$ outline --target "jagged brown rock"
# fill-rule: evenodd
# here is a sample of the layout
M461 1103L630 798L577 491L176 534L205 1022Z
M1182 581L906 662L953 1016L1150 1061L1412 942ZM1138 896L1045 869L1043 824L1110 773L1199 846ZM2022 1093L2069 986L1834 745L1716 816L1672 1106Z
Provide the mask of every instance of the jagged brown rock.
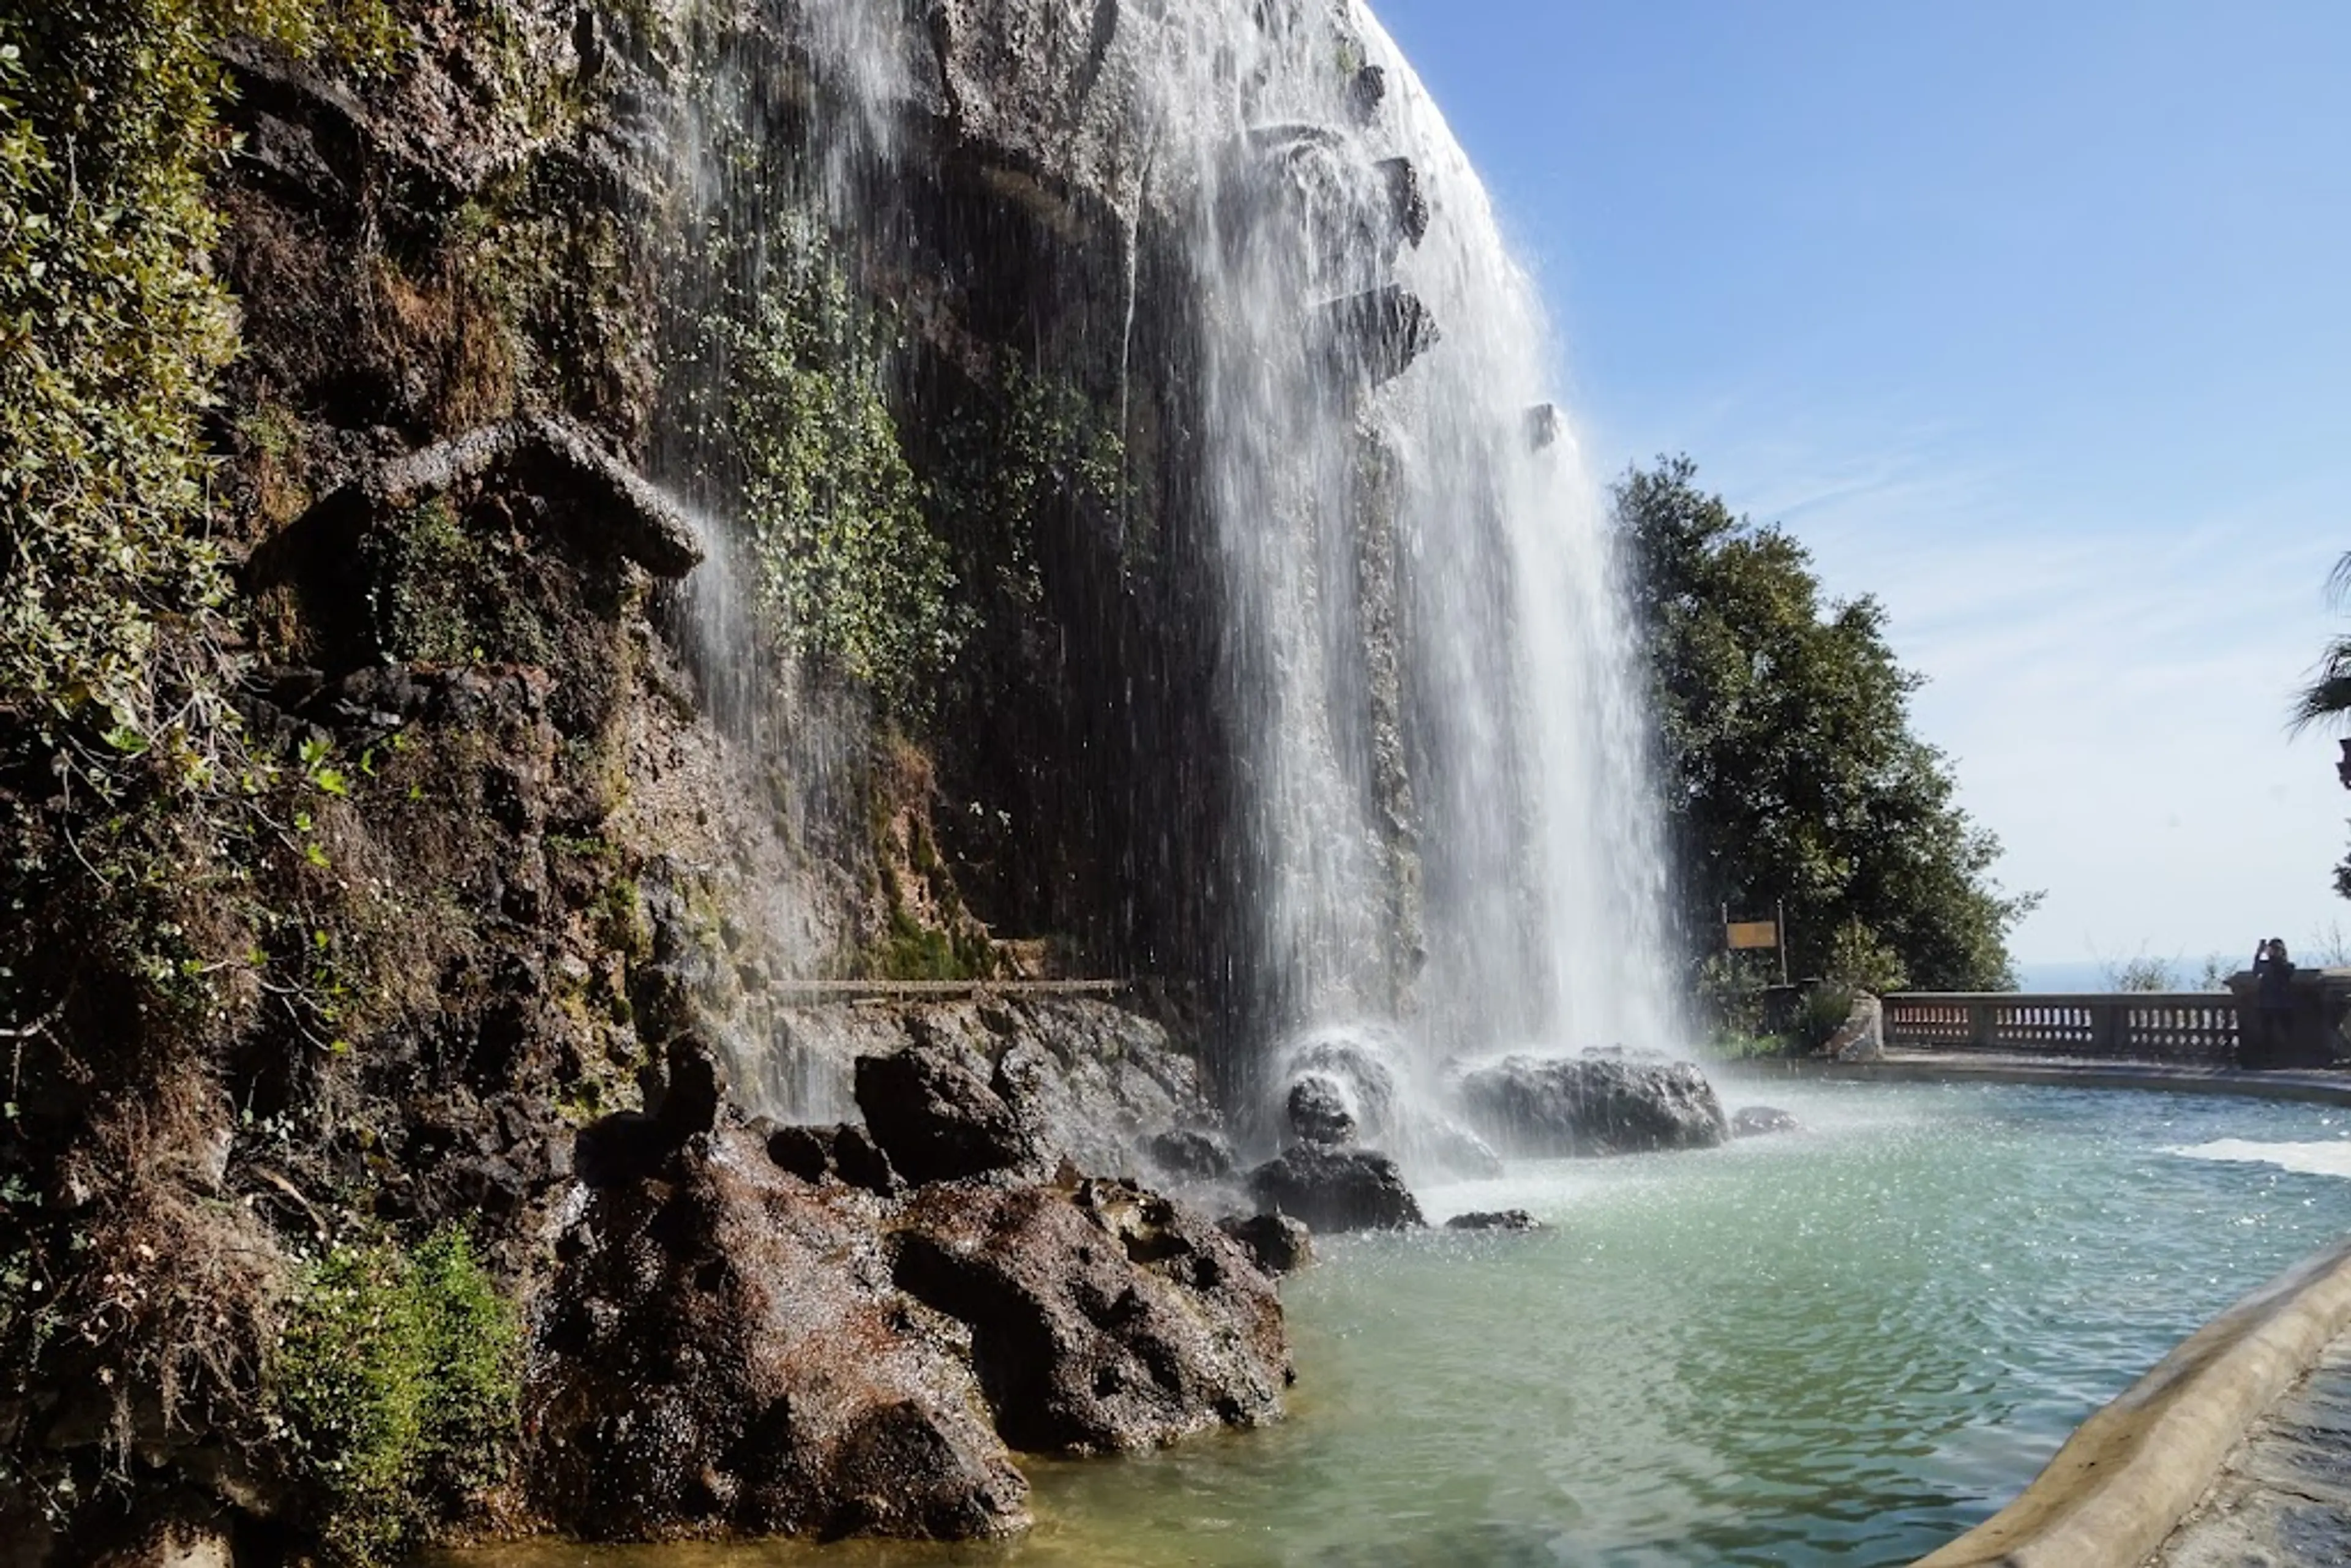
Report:
M1140 1451L1219 1426L1252 1426L1275 1418L1292 1374L1274 1284L1246 1249L1197 1215L1130 1183L1087 1180L1071 1190L1045 1187L1002 1188L974 1182L933 1185L913 1196L893 1237L897 1282L930 1306L971 1325L973 1360L1003 1437L1019 1449L1075 1454Z
M907 1050L884 1057L860 1057L855 1065L855 1096L874 1140L898 1171L916 1184L1032 1167L1040 1155L1028 1125L984 1075L984 1065L946 1051Z
M653 1539L711 1534L875 1534L946 1539L1003 1535L1026 1525L1026 1485L996 1435L965 1352L966 1331L896 1290L882 1244L880 1200L845 1184L807 1184L776 1167L755 1134L738 1127L699 1136L674 1153L653 1176L599 1190L567 1235L527 1408L530 1486L538 1507L570 1531L602 1539Z

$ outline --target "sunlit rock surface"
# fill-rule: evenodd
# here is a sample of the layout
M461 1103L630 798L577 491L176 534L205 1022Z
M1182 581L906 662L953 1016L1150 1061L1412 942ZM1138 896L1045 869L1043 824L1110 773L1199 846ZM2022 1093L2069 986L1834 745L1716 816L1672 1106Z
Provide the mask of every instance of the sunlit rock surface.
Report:
M528 1412L532 1486L541 1507L572 1531L611 1540L723 1533L884 1534L948 1539L1004 1534L1026 1525L1026 1485L994 1431L967 1356L966 1331L896 1290L883 1244L880 1200L838 1182L810 1184L778 1169L756 1135L732 1129L690 1141L651 1176L595 1191L559 1246L568 1258L553 1284Z

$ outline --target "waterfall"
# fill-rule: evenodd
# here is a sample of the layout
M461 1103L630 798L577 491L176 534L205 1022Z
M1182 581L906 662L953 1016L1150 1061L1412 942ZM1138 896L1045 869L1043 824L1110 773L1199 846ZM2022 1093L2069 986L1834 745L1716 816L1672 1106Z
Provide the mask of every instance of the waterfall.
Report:
M1008 1L939 9L918 29L893 5L776 0L747 26L793 37L791 50L715 66L691 139L704 179L693 196L737 248L708 274L730 289L768 287L788 225L811 222L867 284L887 283L917 335L980 288L982 270L1034 264L1032 232L1058 235L1075 289L1099 270L1101 304L1008 312L1040 374L1103 382L1129 468L1171 520L1159 562L1135 567L1123 476L1102 559L1077 601L1100 618L1197 615L1156 635L1189 648L1100 683L1123 700L1129 774L1166 771L1162 796L1079 814L1128 821L1121 867L1134 961L1190 963L1221 999L1227 1091L1260 1091L1290 1041L1363 1024L1426 1087L1448 1060L1502 1050L1679 1042L1665 943L1663 858L1634 656L1600 497L1571 423L1549 401L1559 366L1535 287L1510 253L1479 178L1416 76L1364 5L1321 0ZM789 123L796 215L765 213L745 195L746 127ZM701 599L705 662L725 666L745 615L722 570ZM1138 644L1134 627L1093 628L1093 646L1120 657ZM1134 462L1151 404L1157 467ZM920 426L927 412L900 386L900 425ZM932 168L944 143L977 172ZM810 78L782 93L778 59ZM672 445L673 469L694 469L689 443Z
M1677 1038L1665 964L1663 860L1633 656L1597 491L1570 427L1550 403L1552 340L1531 282L1509 254L1481 183L1419 79L1365 8L1266 7L1221 48L1189 57L1207 73L1171 80L1171 100L1222 110L1178 120L1199 190L1188 249L1205 301L1208 490L1221 565L1222 699L1244 717L1248 787L1243 811L1259 1007L1273 1027L1304 1030L1355 1016L1408 1015L1422 1061L1506 1045L1664 1044Z

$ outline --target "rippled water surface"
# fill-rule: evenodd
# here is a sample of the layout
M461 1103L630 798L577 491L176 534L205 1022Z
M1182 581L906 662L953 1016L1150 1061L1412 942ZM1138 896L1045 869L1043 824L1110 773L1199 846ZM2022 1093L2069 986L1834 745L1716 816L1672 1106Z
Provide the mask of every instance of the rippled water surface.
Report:
M1552 1227L1536 1237L1429 1234L1326 1241L1322 1263L1285 1285L1301 1377L1287 1423L1136 1460L1030 1465L1040 1528L1024 1542L993 1548L676 1549L619 1552L549 1546L496 1554L503 1568L903 1563L1411 1565L1902 1563L1987 1516L2027 1482L2073 1427L2224 1305L2351 1228L2351 1186L2307 1146L2351 1145L2351 1113L2319 1105L2018 1087L1724 1086L1729 1103L1764 1100L1793 1109L1808 1129L1708 1154L1524 1166L1500 1180L1423 1192L1433 1220L1471 1208L1528 1207Z

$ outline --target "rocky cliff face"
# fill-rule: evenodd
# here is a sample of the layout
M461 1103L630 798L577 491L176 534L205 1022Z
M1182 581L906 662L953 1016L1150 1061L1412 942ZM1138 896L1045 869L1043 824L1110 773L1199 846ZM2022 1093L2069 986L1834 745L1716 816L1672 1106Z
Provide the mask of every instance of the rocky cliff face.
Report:
M96 1562L208 1533L243 1562L380 1556L447 1531L1000 1532L1022 1518L1006 1446L1119 1449L1272 1414L1286 1369L1271 1290L1237 1243L1145 1190L1075 1178L1217 1176L1216 1040L1251 998L1229 978L1249 876L1230 835L1238 746L1217 703L1198 456L1200 296L1174 236L1196 214L1144 158L1144 74L1206 51L1187 6L936 4L880 49L846 47L830 5L393 0L392 55L369 66L228 34L211 37L237 144L211 173L216 253L242 341L204 426L219 465L206 519L232 570L196 685L215 737L201 779L92 797L51 735L10 716L9 1103L0 1162L0 1531L21 1562ZM857 1058L943 1051L1017 1110L1040 1165L992 1182L866 1191L832 1142L771 1158L747 1113L847 1117ZM1108 1004L971 1004L844 1013L792 989L811 976L935 978L1073 969L1157 975L1175 1033ZM1369 252L1393 251L1414 223L1410 169L1363 172ZM1409 359L1411 308L1395 298L1332 328L1335 352ZM671 1128L620 1173L580 1170L616 1115ZM1409 793L1395 766L1378 779L1399 869L1409 860ZM1235 157L1327 158L1311 126ZM1321 14L1269 20L1312 48L1345 31ZM817 526L854 501L878 550ZM1375 113L1379 85L1339 56L1354 102ZM1395 760L1392 688L1364 699ZM734 1109L685 1112L724 1070Z

